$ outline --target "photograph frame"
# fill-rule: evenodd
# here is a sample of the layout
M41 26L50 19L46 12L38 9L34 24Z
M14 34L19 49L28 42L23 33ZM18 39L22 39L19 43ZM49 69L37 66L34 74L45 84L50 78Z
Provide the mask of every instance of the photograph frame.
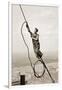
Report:
M8 68L8 83L9 87L12 87L11 82L12 82L11 79L11 74L12 76L11 69L12 65L10 64L12 63L11 58L11 5L15 3L13 2L8 2L8 23L9 21L8 27L10 34L8 32L8 39L9 37L8 44L9 48L8 53L9 51L8 57L9 61L8 62L9 65L8 66L9 70ZM46 5L47 6L57 6L59 10L60 5L56 5L54 2L54 4L50 4L46 3L48 4L40 4L41 7L41 5L44 6ZM38 4L31 4L30 2L30 4L18 2L16 1L15 5L16 4L29 5L40 5ZM61 63L59 62L58 62L59 64ZM59 21L59 20L58 19L58 21ZM59 60L58 59L58 61L59 61ZM59 69L59 66L58 67ZM60 75L59 76L60 78ZM17 87L17 86L16 85L16 87Z

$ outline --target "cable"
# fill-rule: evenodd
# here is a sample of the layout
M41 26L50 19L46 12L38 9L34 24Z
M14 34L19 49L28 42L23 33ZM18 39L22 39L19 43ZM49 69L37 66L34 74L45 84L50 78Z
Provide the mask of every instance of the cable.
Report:
M37 74L35 70L35 65L36 65L38 61L42 63L40 64L42 64L44 68L44 65L43 65L41 60L36 61L34 65L32 64L29 51L29 48L24 38L23 32L22 31L23 27L26 22L25 20L22 24L21 29L21 33L23 40L28 52L28 58L29 60L34 73L35 77L40 78L44 75L45 71L45 67L43 70L42 74L40 75Z
M27 22L22 8L21 5L19 5L22 13L25 21L23 23L21 27L21 34L26 47L27 47L28 55L29 60L34 73L34 74L37 78L41 78L44 74L45 73L45 69L46 69L53 83L55 83L55 81L52 77L46 65L42 59L41 57L41 60L36 61L34 65L33 66L30 58L29 48L24 38L22 31L24 24ZM37 62L41 62L41 64L43 64L44 69L42 74L41 75L37 74L35 70L35 66Z
M25 22L28 21L26 19L22 8L21 5L19 5L24 18Z

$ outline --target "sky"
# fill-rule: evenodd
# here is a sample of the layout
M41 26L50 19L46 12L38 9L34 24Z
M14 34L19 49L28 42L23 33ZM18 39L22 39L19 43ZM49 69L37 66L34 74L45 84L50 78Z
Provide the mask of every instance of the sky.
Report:
M38 33L39 35L40 46L40 50L42 51L45 56L50 56L56 58L57 58L58 48L58 7L48 6L38 6L26 5L22 5L22 6L26 19L27 20L30 27L30 29L33 33L36 26L37 27L39 31ZM24 21L24 19L20 9L19 5L15 4L15 6L13 3L12 8L12 48L13 58L16 62L15 55L18 55L18 57L22 57L23 56L24 58L27 57L27 49L24 44L21 34L21 26ZM30 50L30 54L32 57L36 57L35 56L33 49L32 41L30 35L27 30L26 27L26 25L24 25L23 30L23 34L25 38L27 44L28 44Z

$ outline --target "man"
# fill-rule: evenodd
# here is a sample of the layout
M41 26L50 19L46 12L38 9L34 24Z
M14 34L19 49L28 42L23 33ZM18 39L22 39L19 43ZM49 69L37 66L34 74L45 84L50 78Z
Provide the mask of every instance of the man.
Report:
M28 30L28 31L30 34L32 39L33 47L36 57L39 59L41 58L43 54L42 53L40 50L40 45L39 40L39 36L38 32L37 34L38 30L36 27L34 33L31 32L27 22L26 21L26 26Z

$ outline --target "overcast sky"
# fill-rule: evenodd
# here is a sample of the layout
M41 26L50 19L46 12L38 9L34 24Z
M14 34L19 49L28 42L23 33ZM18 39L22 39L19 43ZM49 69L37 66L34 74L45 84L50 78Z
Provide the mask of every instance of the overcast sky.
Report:
M58 9L57 7L37 6L24 6L22 5L23 10L25 15L30 27L31 31L34 32L34 29L36 26L39 30L38 34L39 32L40 47L40 48L43 53L47 53L47 54L51 53L53 54L57 54L58 48ZM12 5L12 24L13 40L13 54L16 53L20 54L21 57L23 53L25 56L27 52L27 50L24 44L21 34L20 30L21 26L24 21L24 19L20 9L19 5ZM33 53L33 48L30 35L29 34L27 31L25 24L23 28L23 34L24 32L25 39L30 49L30 52L33 56L34 51Z

